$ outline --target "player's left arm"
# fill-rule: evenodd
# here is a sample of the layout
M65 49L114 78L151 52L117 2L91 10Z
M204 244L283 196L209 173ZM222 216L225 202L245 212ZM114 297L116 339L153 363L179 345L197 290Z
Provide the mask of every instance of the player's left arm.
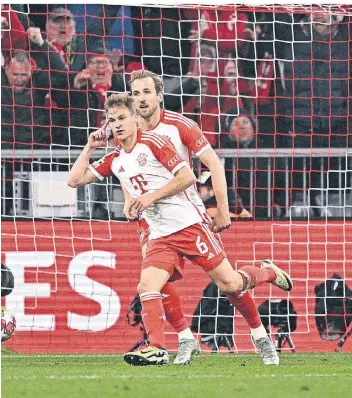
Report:
M212 178L213 188L217 204L217 211L212 223L211 228L214 232L220 232L230 227L231 221L229 211L227 191L227 186L224 168L219 158L196 123L195 122L191 128L185 128L180 131L182 142L199 157L201 161L210 171Z

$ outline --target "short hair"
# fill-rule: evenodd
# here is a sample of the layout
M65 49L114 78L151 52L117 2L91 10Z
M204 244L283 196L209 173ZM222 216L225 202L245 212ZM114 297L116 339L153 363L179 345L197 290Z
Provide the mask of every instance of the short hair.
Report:
M129 83L131 88L132 83L136 80L142 79L150 77L153 79L156 91L157 94L162 93L164 88L164 86L162 78L156 74L148 70L140 69L141 70L136 70L131 72L131 78Z
M251 124L254 131L255 133L256 129L256 119L248 112L243 108L238 109L231 109L225 120L225 126L228 131L230 130L233 122L239 117L244 117L248 118Z
M15 61L19 63L26 63L31 64L31 62L28 53L21 51L15 51L17 52L13 52L11 61Z
M125 106L130 110L130 111L133 115L134 111L133 100L129 93L117 93L115 94L111 94L106 100L104 106L104 107L107 113L110 108L116 107Z

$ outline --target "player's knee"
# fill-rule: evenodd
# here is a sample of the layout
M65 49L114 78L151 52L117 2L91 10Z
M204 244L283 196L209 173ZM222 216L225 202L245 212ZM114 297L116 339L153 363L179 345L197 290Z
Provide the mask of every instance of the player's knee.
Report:
M237 278L231 278L224 280L220 280L216 281L216 283L220 290L225 293L232 294L230 293L235 293L241 291L242 287L242 285L241 280L240 280Z
M152 289L150 285L151 284L147 282L149 281L141 280L137 286L137 290L138 294L139 294L152 291Z

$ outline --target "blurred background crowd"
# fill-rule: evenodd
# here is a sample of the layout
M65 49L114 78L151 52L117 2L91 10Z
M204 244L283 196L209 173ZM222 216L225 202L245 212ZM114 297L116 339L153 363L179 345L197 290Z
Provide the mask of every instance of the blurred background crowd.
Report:
M351 72L352 30L349 6L339 8L339 13L322 12L321 6L306 12L289 13L278 7L274 11L228 8L167 8L112 5L57 5L3 5L1 16L2 33L1 40L2 54L1 100L2 104L1 137L3 149L73 148L85 145L88 134L101 126L105 120L103 104L110 92L129 90L129 72L143 67L163 76L165 87L164 108L182 113L198 123L214 148L231 150L246 149L275 151L284 148L310 150L307 157L247 156L226 155L223 159L227 173L229 187L236 188L244 204L258 217L283 217L303 190L309 190L308 203L317 205L315 216L329 216L321 193L325 188L347 189L351 168L347 157L329 157L329 148L347 149L351 144L351 125L352 93ZM327 180L329 172L345 173L348 178ZM315 156L322 148L327 149L324 156ZM239 201L235 197L233 207Z

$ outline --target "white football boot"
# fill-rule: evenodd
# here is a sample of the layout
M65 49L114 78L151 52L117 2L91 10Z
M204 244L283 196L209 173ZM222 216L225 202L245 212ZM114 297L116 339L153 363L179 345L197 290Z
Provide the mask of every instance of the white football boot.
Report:
M198 341L194 339L185 339L185 338L180 340L178 347L178 352L174 362L175 365L184 365L189 364L192 360L192 358L200 353L200 347Z

